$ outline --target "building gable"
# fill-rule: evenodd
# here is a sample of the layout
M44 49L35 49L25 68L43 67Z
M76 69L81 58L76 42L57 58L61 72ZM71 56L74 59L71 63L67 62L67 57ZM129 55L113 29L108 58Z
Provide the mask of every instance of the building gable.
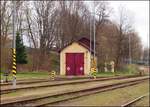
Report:
M60 51L63 52L81 52L90 51L88 49L76 42L74 42L72 43L66 47L64 48L62 48L64 49Z
M87 50L92 52L92 55L94 53L93 46L94 42L91 42L91 50L90 47L90 40L84 37L82 38L81 38L78 40L70 43L61 49L60 48L59 53L69 46L73 44L73 43L77 43L81 46L87 49Z

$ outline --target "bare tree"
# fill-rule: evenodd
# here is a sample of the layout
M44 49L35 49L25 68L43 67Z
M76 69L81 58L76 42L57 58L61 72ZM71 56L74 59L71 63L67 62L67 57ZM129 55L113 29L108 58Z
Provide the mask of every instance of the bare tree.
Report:
M14 1L6 1L2 0L1 2L0 0L0 14L1 18L0 16L1 23L0 24L1 28L0 29L1 30L0 33L1 42L0 40L1 50L1 65L4 70L7 70L11 68L12 57L11 56L12 40L11 35L12 37L12 16L13 12L12 5L13 7L12 2ZM17 10L19 11L20 8L18 7L21 5L19 1L17 3Z
M29 53L30 59L32 63L30 66L32 71L35 70L45 69L44 64L50 68L50 63L48 60L49 56L49 52L55 49L59 49L63 47L69 43L78 39L83 36L89 38L90 34L90 19L93 15L87 5L82 1L17 1L17 31L22 35L26 36L29 40L28 42L31 51ZM129 21L130 18L127 15L124 8L122 6L119 10L119 22L117 23L109 20L109 16L111 15L112 8L110 8L108 2L100 1L96 1L95 9L96 9L95 19L96 23L96 27L95 31L96 35L96 51L98 59L98 64L103 66L104 62L108 62L114 59L117 69L121 66L122 61L129 58L129 35L131 38L131 51L133 59L138 60L141 54L142 45L137 33L133 29L132 25ZM12 15L12 6L11 1L1 1L1 9L0 7L1 15L1 31L2 41L1 46L8 46L8 41L12 41L8 37L10 36L12 29L11 17Z
M117 44L116 58L115 63L116 61L116 68L119 68L120 67L123 60L123 56L125 51L124 50L124 41L126 38L126 34L132 31L133 30L132 25L132 24L129 17L126 13L127 13L127 11L124 7L120 6L122 7L119 7L119 18L118 29ZM129 42L129 39L128 40ZM129 47L129 44L128 45Z
M8 37L11 31L11 27L10 29L11 25L10 27L11 23L11 18L12 14L11 3L10 1L1 1L1 10L0 8L1 12L1 37L2 35L4 39L3 40L1 44L3 46L5 46L6 40Z
M142 55L142 59L145 63L145 64L149 65L150 63L150 48L146 47L144 47Z
M58 17L58 22L57 20L58 25L59 25L57 29L58 29L60 41L61 45L60 46L62 47L70 42L74 41L75 40L84 35L84 36L90 33L86 33L90 31L87 30L88 24L88 20L87 20L89 17L88 18L89 12L86 6L83 1L59 1L59 4L58 11L60 15Z
M112 22L108 21L110 20L108 19L112 9L110 8L106 2L102 1L96 1L95 4L95 17L96 23L95 28L96 44L96 52L99 60L98 61L98 66L99 64L98 68L101 69L102 69L102 67L103 63L107 60L106 59L108 60L108 49L110 49L106 47L108 46L107 39L109 38L108 35L109 37L108 32L109 34L108 27L110 30L110 26L112 29ZM107 32L106 30L107 28ZM93 30L92 31L93 33Z
M50 50L53 48L55 37L55 32L56 16L57 14L55 12L56 8L55 5L55 1L35 1L33 2L27 3L25 9L26 18L27 24L27 32L29 40L33 43L31 44L38 54L38 60L37 62L37 57L35 63L39 62L38 63L38 65L36 64L34 64L38 66L37 67L32 67L35 68L38 70L41 65L42 67L42 63L41 60L44 60L45 57L43 57L48 55ZM34 10L30 11L32 7L32 9ZM29 5L31 6L29 9ZM34 57L33 59L35 59ZM30 5L31 4L33 5Z

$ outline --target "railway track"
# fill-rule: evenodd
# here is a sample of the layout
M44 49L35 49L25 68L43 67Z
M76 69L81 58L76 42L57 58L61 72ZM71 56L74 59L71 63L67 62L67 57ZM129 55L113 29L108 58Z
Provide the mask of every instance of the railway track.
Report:
M23 80L19 80L17 81L17 85L24 84L29 84L38 83L45 82L56 81L60 81L64 80L62 81L69 80L73 80L86 79L91 79L94 77L88 76L84 77L56 77L56 79L55 80L45 79L34 79L26 80L28 79ZM109 78L122 77L120 78L125 77L130 77L128 78L133 77L138 77L141 75L131 75L127 76L118 76L104 77L96 77L99 78ZM11 81L7 83L0 83L0 86L5 86L12 85L12 82Z
M35 83L42 82L51 81L48 79L32 79L28 80L24 79L25 80L19 80L18 79L17 84L26 84ZM1 87L2 86L12 85L12 82L10 81L8 82L0 83Z
M17 81L17 85L24 84L29 84L38 83L41 82L39 83L45 82L49 82L52 80L48 79L32 79L28 80L24 79L26 80L19 80ZM71 78L56 78L56 79L52 81L55 81L67 80L71 79ZM3 86L12 85L12 82L10 81L7 83L1 83L0 85ZM74 80L79 79L83 79L81 78L72 78ZM85 78L87 78L86 76Z
M149 95L149 93L145 94L130 101L120 106L123 107L128 107L132 106L132 105L140 100L145 97Z
M11 107L14 106L46 106L52 104L54 104L70 100L76 98L83 96L84 96L100 92L111 90L124 87L134 85L142 82L150 78L148 77L139 77L141 78L129 79L127 80L122 82L112 83L114 84L109 84L99 85L95 87L82 89L80 90L75 90L58 93L52 94L47 94L42 96L30 97L27 99L23 98L23 99L7 101L1 101L1 105L7 107L5 106L10 106L11 104Z
M11 87L9 88L6 86L1 86L1 94L4 94L17 91L18 90L28 89L39 88L53 86L67 85L70 84L84 83L88 82L101 81L111 80L118 79L124 79L129 78L138 77L140 76L121 76L117 77L113 77L105 78L91 79L84 79L80 80L82 79L76 80L64 81L60 81L52 82L48 81L42 82L45 84L39 84L39 83L36 85L30 85L32 84L24 86L19 86L15 88ZM5 88L6 87L8 88Z
M55 81L68 80L72 79L70 80L82 79L87 79L92 77L87 76L89 77L85 76L87 77L56 77L55 80L47 79L49 78L45 79L27 79L19 80L18 79L17 84L29 84L42 82ZM10 85L12 85L12 83L10 80L9 82L5 83L7 82L1 83L0 84L1 86ZM103 77L102 77L100 78L105 78Z

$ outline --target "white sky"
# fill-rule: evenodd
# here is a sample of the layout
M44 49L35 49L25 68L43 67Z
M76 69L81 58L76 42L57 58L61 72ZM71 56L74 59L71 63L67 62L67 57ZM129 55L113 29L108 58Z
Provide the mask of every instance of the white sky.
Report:
M136 31L136 33L137 31L141 39L144 46L147 47L149 46L149 1L108 1L110 6L112 7L114 12L113 11L113 15L111 15L111 19L112 19L116 20L117 14L118 16L117 12L118 14L118 9L120 5L125 7L125 8L130 12L126 14L128 15L129 13L129 16L133 16L133 19L130 20L133 20L133 24Z
M149 45L149 2L148 0L146 1L108 1L110 0L107 1L110 8L113 8L113 10L111 14L110 15L110 19L113 20L117 22L117 16L119 12L118 13L118 8L121 6L125 7L125 8L127 11L126 15L132 18L130 18L133 25L133 27L140 37L143 45L145 46L143 47L148 47ZM86 1L88 5L93 6L92 2L94 1Z

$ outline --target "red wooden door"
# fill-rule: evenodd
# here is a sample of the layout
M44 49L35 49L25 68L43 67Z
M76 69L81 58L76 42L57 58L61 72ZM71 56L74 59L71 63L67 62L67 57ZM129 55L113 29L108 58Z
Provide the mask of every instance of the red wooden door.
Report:
M84 53L76 53L75 58L76 71L76 75L84 75Z
M66 75L75 75L75 58L73 53L66 53Z
M84 75L84 53L66 53L66 75Z

